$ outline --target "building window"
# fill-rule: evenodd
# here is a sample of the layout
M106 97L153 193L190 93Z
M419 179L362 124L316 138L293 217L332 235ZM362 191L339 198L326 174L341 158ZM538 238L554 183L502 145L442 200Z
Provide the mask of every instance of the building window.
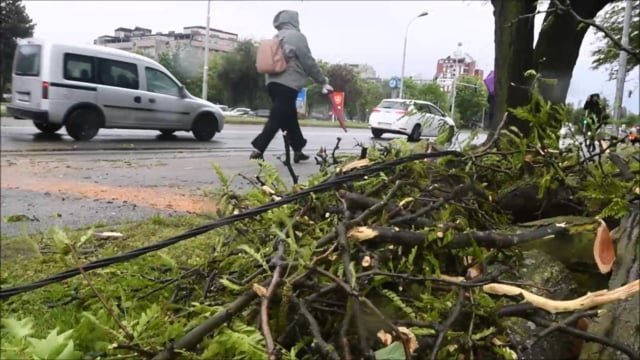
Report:
M64 78L67 80L87 82L94 82L94 58L89 56L66 53L64 55Z
M137 65L132 63L131 63L99 58L98 60L99 76L99 81L101 84L131 89L139 89L139 81Z

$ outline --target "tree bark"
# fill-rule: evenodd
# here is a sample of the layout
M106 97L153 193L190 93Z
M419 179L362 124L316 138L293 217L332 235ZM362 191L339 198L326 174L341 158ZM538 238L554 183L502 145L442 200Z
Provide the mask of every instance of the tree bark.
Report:
M640 268L640 211L635 203L635 209L621 221L621 225L612 232L616 246L617 257L609 284L609 289L614 289L638 279ZM633 349L636 353L640 353L640 339L638 335L638 328L640 324L640 315L638 311L638 304L640 300L640 295L636 295L624 301L610 304L603 307L606 312L597 318L589 327L589 332L625 343ZM612 349L599 344L589 343L583 348L580 359L625 359L624 355Z
M534 17L519 17L536 12L536 0L509 1L491 0L494 7L495 33L495 58L494 63L495 85L495 108L490 128L494 132L508 108L524 105L529 102L529 92L524 73L533 67L533 51ZM515 126L526 135L529 131L527 123L509 115L506 126Z
M582 43L589 26L580 24L570 11L558 11L556 1L551 1L549 5L535 48L534 60L538 74L545 79L556 79L556 83L540 83L541 94L545 100L555 104L564 103L570 84L573 70L577 61ZM586 19L593 19L611 0L570 0L569 5L577 14Z

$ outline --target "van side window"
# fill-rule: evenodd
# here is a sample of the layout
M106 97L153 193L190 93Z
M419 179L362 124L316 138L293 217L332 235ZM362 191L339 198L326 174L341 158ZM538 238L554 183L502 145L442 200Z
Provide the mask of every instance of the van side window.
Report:
M146 67L145 72L147 83L147 91L162 94L179 97L180 95L180 89L179 85L175 83L172 79L162 72L152 68Z
M131 89L139 89L139 84L138 69L136 64L125 62L101 58L98 58L98 82L105 85Z
M68 53L64 53L64 79L69 80L94 83L94 58L89 56L80 55Z

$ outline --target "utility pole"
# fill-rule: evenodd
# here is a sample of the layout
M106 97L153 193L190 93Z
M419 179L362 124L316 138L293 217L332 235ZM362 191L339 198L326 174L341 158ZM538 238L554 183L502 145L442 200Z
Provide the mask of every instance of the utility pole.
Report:
M625 79L626 79L626 73L627 55L626 51L620 50L618 62L618 67L616 91L614 103L613 116L614 120L619 120L621 115L622 100L623 96ZM625 5L625 11L621 43L623 46L628 47L629 43L629 32L632 9L632 0L626 0Z
M210 34L210 0L208 0L207 9L206 33L204 53L203 79L202 90L202 99L207 101L208 83L208 62Z

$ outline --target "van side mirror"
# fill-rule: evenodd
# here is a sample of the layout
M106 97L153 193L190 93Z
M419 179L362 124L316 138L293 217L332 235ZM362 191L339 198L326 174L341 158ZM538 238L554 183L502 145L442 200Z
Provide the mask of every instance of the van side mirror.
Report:
M180 85L180 91L179 93L181 98L187 98L187 92L184 85Z

